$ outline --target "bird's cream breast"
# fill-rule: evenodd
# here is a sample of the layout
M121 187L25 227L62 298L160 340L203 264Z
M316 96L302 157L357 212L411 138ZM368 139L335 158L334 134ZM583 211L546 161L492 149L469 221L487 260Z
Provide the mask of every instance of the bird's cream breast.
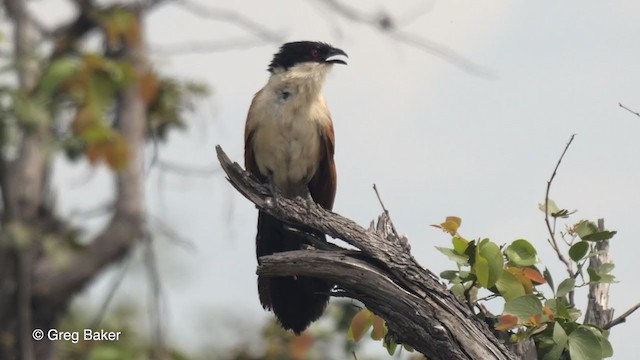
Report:
M310 103L305 101L301 104L297 104L296 93L290 99L283 101L273 94L260 100L272 104L263 106L257 106L255 115L261 118L255 131L253 144L256 161L260 171L264 175L272 174L276 186L286 191L287 189L309 181L314 174L318 165L320 155L321 137L320 131L322 122L329 119L323 99L319 97Z

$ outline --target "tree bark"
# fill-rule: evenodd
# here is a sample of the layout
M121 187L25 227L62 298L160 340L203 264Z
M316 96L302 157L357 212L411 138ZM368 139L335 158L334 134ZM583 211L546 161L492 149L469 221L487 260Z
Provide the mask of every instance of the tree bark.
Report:
M52 135L50 123L45 123L23 128L16 154L12 159L0 150L0 185L2 192L2 224L0 240L0 359L47 359L53 355L53 343L45 339L37 342L32 339L32 331L38 328L46 331L54 326L72 297L103 270L126 254L142 236L145 224L142 164L146 126L146 107L140 95L136 81L121 92L116 110L118 129L126 140L129 150L129 160L124 170L114 174L116 194L111 222L83 250L69 249L64 262L60 262L60 255L53 258L43 251L41 242L45 235L54 235L63 238L69 227L66 221L57 217L47 195L51 161L49 152ZM25 2L21 0L3 0L4 7L13 24L14 40L14 52L20 89L26 93L34 89L38 81L39 65L34 55L36 46L35 31L30 23ZM147 68L145 44L142 40L136 44L124 43L119 55L133 66L137 73L143 73ZM133 9L138 21L143 21L139 10ZM85 1L81 6L93 6L91 2ZM52 223L58 226L54 229L48 226ZM84 10L77 16L86 16Z
M588 302L584 322L586 324L592 324L604 329L610 323L613 318L614 313L614 309L609 307L609 283L589 284ZM609 240L597 241L593 248L598 254L591 257L589 261L589 268L597 270L602 264L611 263L612 259L609 249ZM598 219L598 231L604 231L604 219Z
M218 158L232 185L260 209L299 229L310 228L342 240L357 248L359 252L335 248L331 251L307 250L275 254L261 258L258 274L265 276L290 276L297 275L324 278L337 284L339 289L334 295L346 296L360 300L371 310L386 320L390 330L397 336L399 342L408 344L431 359L453 360L462 359L513 359L517 358L494 335L486 324L480 320L440 282L434 274L420 266L410 253L409 247L390 230L388 219L383 215L378 223L378 228L366 230L350 220L316 205L309 204L300 199L289 199L282 196L273 196L267 188L259 183L236 163L232 163L218 145Z

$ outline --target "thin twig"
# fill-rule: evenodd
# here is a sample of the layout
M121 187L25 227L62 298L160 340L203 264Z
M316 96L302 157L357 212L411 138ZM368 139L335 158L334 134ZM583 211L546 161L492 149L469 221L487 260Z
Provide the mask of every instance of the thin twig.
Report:
M375 192L381 206L388 219L395 237L400 240L400 237L391 219L389 211L386 208L382 200L378 190L376 184L373 184L373 188Z
M112 282L108 292L98 312L91 323L90 329L98 329L100 326L117 290L120 286L126 274L131 263L131 253L128 253L125 261L118 275Z
M144 262L150 282L151 290L150 301L151 305L149 309L150 315L151 325L153 329L153 344L155 357L159 358L163 358L165 354L164 333L164 323L163 319L164 309L164 298L162 290L161 278L158 270L157 259L153 245L152 236L148 230L144 242L145 251L144 254Z
M498 295L496 294L491 294L477 299L472 303L477 304L482 301L486 301L491 300L498 297Z
M250 33L264 41L280 44L284 39L281 35L271 31L260 24L246 17L240 13L219 7L213 7L209 5L205 6L190 0L180 0L173 2L183 9L197 16L217 21L222 21L234 24Z
M629 108L620 103L619 102L618 106L637 116L640 117L640 113L632 110Z
M613 327L622 323L626 322L627 317L628 317L633 313L640 308L640 303L637 303L637 304L633 306L628 310L621 315L604 326L604 330L607 330Z
M550 237L549 242L556 253L560 261L564 263L571 278L575 278L575 276L570 263L560 250L555 236L555 232L550 223L549 218L549 213L548 209L549 201L549 195L552 183L557 173L557 171L568 149L575 137L574 133L570 138L557 162L552 174L550 178L547 182L545 197L545 221Z
M386 12L370 13L365 13L338 0L317 0L322 4L347 19L356 22L362 23L370 26L382 32L397 41L434 55L441 58L450 63L473 75L491 79L497 77L492 71L473 62L449 47L413 33L403 32L399 27L398 21Z
M231 50L243 50L265 45L265 41L262 39L248 38L241 38L202 42L191 42L169 45L151 45L151 53L155 55L172 56L195 54L230 51Z
M193 251L195 252L197 250L195 244L190 240L182 236L175 230L163 220L159 217L152 214L148 214L150 223L150 228L157 231L168 239L172 242L182 247L187 250Z

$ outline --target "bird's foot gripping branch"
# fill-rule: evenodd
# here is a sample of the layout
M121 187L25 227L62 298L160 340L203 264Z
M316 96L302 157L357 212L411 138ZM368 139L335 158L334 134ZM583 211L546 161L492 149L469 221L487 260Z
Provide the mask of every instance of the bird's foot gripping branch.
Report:
M309 232L312 240L314 233L325 234L354 246L357 250L349 250L333 245L324 246L322 250L300 250L283 252L261 257L257 274L266 277L301 276L321 279L336 286L331 295L357 299L373 312L386 320L387 333L391 334L400 343L408 345L432 359L513 359L518 358L498 340L487 325L473 314L469 308L444 286L434 274L420 266L411 255L407 243L400 240L388 224L387 215L382 215L377 227L363 228L351 220L317 206L309 207L303 199L292 199L284 197L273 197L269 189L227 157L222 148L217 146L218 158L230 182L242 195L255 204L258 208L293 228L303 232Z

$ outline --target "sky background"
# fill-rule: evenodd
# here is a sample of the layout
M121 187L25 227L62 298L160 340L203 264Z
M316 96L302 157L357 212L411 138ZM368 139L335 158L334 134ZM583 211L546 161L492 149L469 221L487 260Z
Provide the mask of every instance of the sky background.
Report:
M619 282L611 287L611 302L617 316L640 300L640 289L634 284L639 246L636 239L640 199L640 118L618 107L618 102L640 111L638 92L640 55L639 1L592 1L360 1L357 8L366 13L386 12L401 20L401 30L455 51L484 71L480 77L440 56L406 45L367 25L355 23L329 10L319 1L237 1L232 4L202 1L198 3L235 11L265 27L285 41L318 40L329 42L349 53L349 66L336 66L326 81L325 96L332 112L336 135L336 161L339 180L335 211L365 226L382 211L371 186L376 183L399 231L409 236L413 254L422 265L437 273L453 266L433 247L449 245L449 237L429 225L441 222L448 214L463 218L461 234L469 238L488 237L500 244L523 238L537 246L543 263L551 268L557 284L566 276L546 241L548 234L538 204L544 200L546 183L570 135L577 134L553 185L551 196L560 207L579 210L572 220L606 218L606 227L619 232L610 245ZM220 173L205 177L181 176L150 169L147 184L148 213L192 243L188 248L161 237L156 240L169 339L184 348L249 339L269 315L259 305L256 288L254 237L257 212L253 205L236 193ZM147 16L147 39L152 49L154 66L163 73L208 84L213 91L189 118L189 130L174 133L158 155L164 161L208 169L216 165L215 145L220 143L231 158L242 162L244 121L252 96L268 79L266 68L280 43L261 41L234 24L200 17L168 3ZM111 195L107 171L58 160L55 181L61 211L67 215L106 202ZM632 359L640 349L636 335L640 329L640 315L635 314L625 324L614 328L611 337L616 359ZM133 301L145 306L149 293L141 263L135 260L116 298L116 302ZM247 38L261 45L225 51L172 54L167 50L193 42L203 43ZM67 1L42 0L31 4L45 23L55 24L72 16ZM75 302L86 307L98 307L114 274L113 270L103 276ZM106 219L75 220L97 229Z

